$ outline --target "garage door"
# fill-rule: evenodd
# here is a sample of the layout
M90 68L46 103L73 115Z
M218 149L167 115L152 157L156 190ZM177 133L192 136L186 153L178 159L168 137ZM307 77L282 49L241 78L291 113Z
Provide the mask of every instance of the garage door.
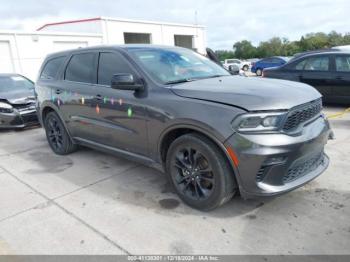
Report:
M183 47L191 49L193 48L193 36L191 35L174 35L175 45L176 46Z
M66 50L80 48L89 46L88 45L88 43L83 41L55 41L54 44L54 50L57 51L62 51Z
M124 33L124 40L125 44L150 44L151 42L151 34L143 33Z
M10 45L9 41L0 41L0 73L10 73L14 72L14 66L11 53Z

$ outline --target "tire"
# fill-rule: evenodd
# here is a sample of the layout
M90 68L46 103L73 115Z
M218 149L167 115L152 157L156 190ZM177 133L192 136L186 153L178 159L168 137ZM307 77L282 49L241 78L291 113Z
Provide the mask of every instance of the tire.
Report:
M71 153L77 150L77 145L73 143L62 122L60 118L56 112L49 112L45 118L44 123L44 127L46 132L46 136L49 144L54 153L55 153L59 155L66 155Z
M249 67L248 65L244 65L243 67L243 71L248 71Z
M256 71L256 75L259 76L263 75L262 74L262 69L258 68Z
M181 136L172 143L167 153L166 162L166 169L168 178L179 196L186 204L196 209L207 211L214 209L222 205L231 199L237 188L233 173L228 160L219 148L210 139L198 134L193 133Z

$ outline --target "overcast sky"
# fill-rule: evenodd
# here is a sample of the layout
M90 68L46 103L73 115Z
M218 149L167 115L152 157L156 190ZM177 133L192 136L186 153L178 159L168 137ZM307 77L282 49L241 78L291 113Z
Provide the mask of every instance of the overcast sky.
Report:
M45 23L76 19L104 16L120 18L139 19L181 23L195 23L195 12L197 11L198 23L207 27L207 34L208 46L214 49L231 49L234 42L245 39L257 44L274 36L286 37L292 40L299 39L304 33L320 31L327 32L334 30L343 33L350 32L350 0L344 0L252 0L248 1L226 0L143 0L69 0L0 0L0 30L7 29L16 29L33 30Z

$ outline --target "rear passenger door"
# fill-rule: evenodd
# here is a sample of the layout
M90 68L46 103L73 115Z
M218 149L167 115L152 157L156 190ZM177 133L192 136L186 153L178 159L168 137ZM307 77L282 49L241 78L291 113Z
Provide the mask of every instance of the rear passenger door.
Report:
M94 135L93 116L93 105L95 96L94 87L96 80L97 60L98 52L88 51L84 52L77 52L72 54L66 65L62 78L63 83L59 88L55 90L57 97L60 101L60 110L64 115L70 132L73 137L77 137L89 140L93 139Z
M350 55L336 55L335 58L334 84L332 90L333 95L335 100L337 101L350 104Z
M300 77L300 81L310 85L317 89L324 97L325 101L332 93L332 76L330 70L330 62L331 60L329 55L321 55L319 56L313 56L306 59L303 65L303 71Z
M97 135L95 139L98 143L141 155L147 155L148 151L148 145L146 121L146 111L143 102L145 98L146 92L138 93L134 91L111 89L111 82L113 75L124 73L132 74L135 79L140 79L139 74L123 55L117 51L109 51L100 52L99 57L97 78L97 84L95 88L96 106L94 110L96 121L95 131Z

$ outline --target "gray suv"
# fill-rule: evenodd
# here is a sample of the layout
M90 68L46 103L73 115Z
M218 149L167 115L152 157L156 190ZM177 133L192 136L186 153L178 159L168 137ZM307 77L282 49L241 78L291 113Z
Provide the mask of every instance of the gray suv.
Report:
M46 132L48 142L55 154L64 155L75 151L81 145L116 154L156 168L165 172L181 199L190 206L203 210L213 209L230 200L236 192L245 198L273 195L289 191L298 187L317 177L327 168L329 160L324 151L324 147L331 134L329 124L322 113L321 94L309 85L286 81L232 76L223 68L201 55L183 48L146 45L125 45L121 46L104 46L66 51L49 55L43 63L36 85L38 115Z

